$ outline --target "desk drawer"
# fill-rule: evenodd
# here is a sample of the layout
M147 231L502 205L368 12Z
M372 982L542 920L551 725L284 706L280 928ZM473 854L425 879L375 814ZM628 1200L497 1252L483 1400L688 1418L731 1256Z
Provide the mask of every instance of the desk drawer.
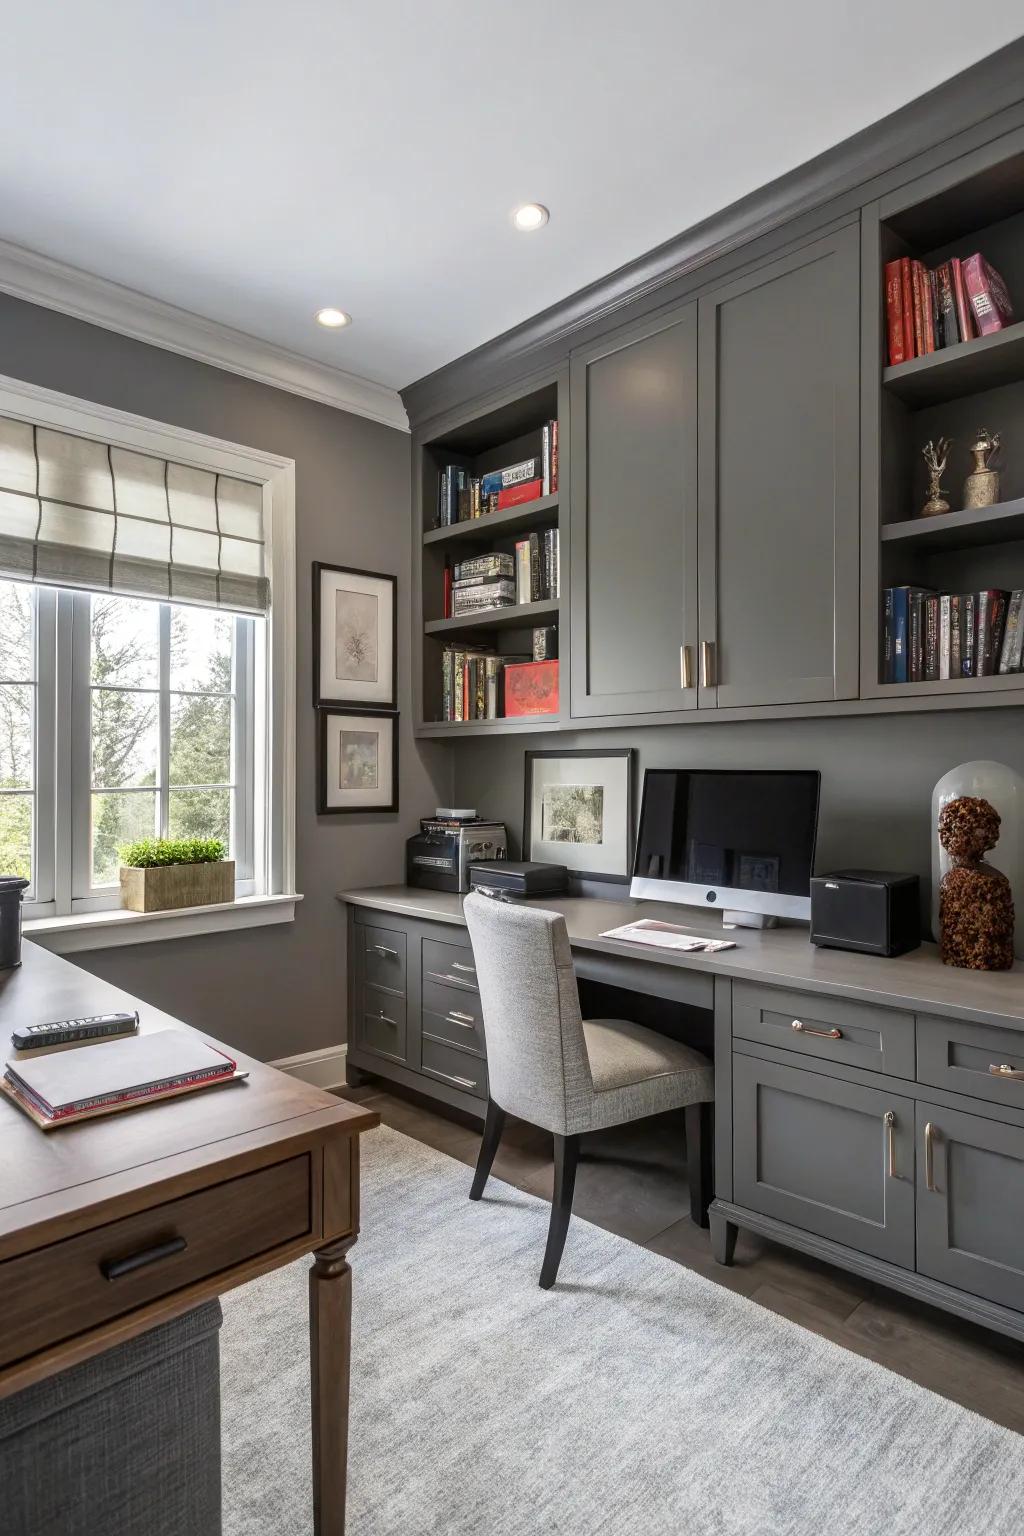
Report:
M913 1014L824 996L736 981L733 986L733 1035L740 1037L821 1059L912 1080L915 1075L915 1032Z
M918 1081L997 1104L1024 1110L1024 1032L949 1019L919 1015L917 1021Z
M472 949L469 945L458 945L425 938L422 945L424 983L431 981L449 986L477 989L475 962Z
M0 1264L3 1328L0 1338L0 1366L4 1366L135 1309L312 1232L310 1157L303 1155L171 1201Z
M422 1039L422 1051L421 1066L425 1074L480 1098L487 1098L487 1077L485 1063L478 1057L431 1038L424 1032Z
M359 1045L366 1050L404 1063L407 1056L406 1001L387 992L367 987L363 992L362 1006L357 1018L357 1037Z
M456 994L452 1005L443 1013L424 1010L422 1026L424 1033L448 1042L481 1057L486 1055L485 1041L481 1024L466 1010L460 1008L461 995Z
M362 935L362 951L363 977L366 983L374 986L383 987L402 996L406 994L406 934L402 931L373 926L356 925L356 933Z

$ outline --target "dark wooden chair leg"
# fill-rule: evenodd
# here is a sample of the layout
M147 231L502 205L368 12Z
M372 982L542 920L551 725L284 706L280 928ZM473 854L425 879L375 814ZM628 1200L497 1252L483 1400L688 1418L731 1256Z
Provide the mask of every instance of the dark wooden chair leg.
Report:
M505 1124L505 1111L489 1098L488 1101L480 1150L469 1198L473 1200L479 1200L483 1193L498 1148Z
M717 1263L730 1267L734 1260L734 1254L738 1233L738 1226L726 1218L716 1209L712 1209L710 1213L711 1243L713 1256Z
M554 1181L552 1207L545 1253L539 1283L541 1288L548 1289L554 1285L563 1252L571 1213L580 1141L579 1135L564 1136L554 1135Z
M707 1228L709 1224L708 1208L714 1196L714 1134L713 1105L710 1101L688 1105L685 1110L688 1179L690 1198L691 1220L700 1227Z

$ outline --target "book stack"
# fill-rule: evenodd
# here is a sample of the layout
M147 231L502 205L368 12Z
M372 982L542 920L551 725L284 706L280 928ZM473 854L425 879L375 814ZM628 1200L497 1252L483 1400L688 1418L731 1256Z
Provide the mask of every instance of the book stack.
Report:
M517 660L499 655L490 650L452 646L445 649L442 656L442 719L446 721L462 721L503 718L504 713L504 671L507 660Z
M998 272L978 253L965 259L953 258L928 271L920 261L905 257L887 263L884 269L889 366L1000 330L1013 320L1013 311L1006 285Z
M450 463L443 466L438 477L437 527L447 527L554 493L558 491L558 421L550 420L541 427L541 452L537 455L480 476L474 476L465 464Z
M458 617L514 605L517 600L516 569L514 557L510 553L496 552L474 557L458 562L446 572L445 617Z
M1024 670L1024 590L989 589L968 593L939 593L912 585L886 588L883 595L883 681L887 683L926 682L1014 673Z
M560 595L559 544L559 529L549 529L542 534L535 532L515 544L515 583L517 604L557 599Z

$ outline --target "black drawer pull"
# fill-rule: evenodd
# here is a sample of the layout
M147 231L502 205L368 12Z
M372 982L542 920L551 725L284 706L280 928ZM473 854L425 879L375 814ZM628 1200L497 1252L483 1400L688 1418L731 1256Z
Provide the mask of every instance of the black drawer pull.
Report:
M379 1020L395 1027L396 1027L396 1021L384 1013L383 1009L379 1010L377 1017Z
M121 1259L102 1261L100 1265L101 1272L108 1281L112 1281L186 1250L187 1242L184 1237L178 1236Z

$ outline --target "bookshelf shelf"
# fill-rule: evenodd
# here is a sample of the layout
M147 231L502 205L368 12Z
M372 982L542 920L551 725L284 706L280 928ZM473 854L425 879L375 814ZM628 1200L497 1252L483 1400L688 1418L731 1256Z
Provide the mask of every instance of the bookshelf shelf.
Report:
M558 599L515 605L483 613L475 613L459 617L427 621L424 626L425 633L437 637L442 637L481 630L493 630L534 627L557 622L560 604Z
M1024 321L1000 331L958 344L883 370L882 385L912 408L930 406L1018 381L1024 376Z
M912 550L925 551L951 550L997 544L1024 538L1024 497L982 509L962 510L927 518L920 517L883 526L881 533L883 543L906 543Z
M470 543L490 542L533 529L544 523L550 524L558 518L559 494L553 494L527 503L486 514L478 518L443 527L428 529L423 536L424 545L459 546Z
M494 719L474 719L466 721L440 721L426 722L416 729L417 737L447 739L481 735L536 733L554 730L560 723L562 717L558 714L533 716L501 717Z

